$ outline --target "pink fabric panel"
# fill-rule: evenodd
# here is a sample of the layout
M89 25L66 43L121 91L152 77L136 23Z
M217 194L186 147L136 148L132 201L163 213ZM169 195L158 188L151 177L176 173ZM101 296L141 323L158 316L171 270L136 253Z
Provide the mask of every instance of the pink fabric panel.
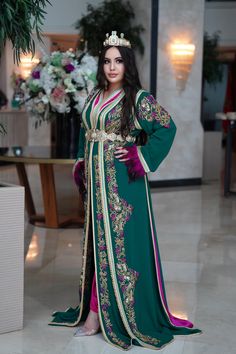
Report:
M103 109L103 107L104 107L116 99L121 93L121 91L119 92L113 97L107 101L102 105L101 109Z
M97 296L96 285L95 272L94 275L92 284L92 288L90 302L90 309L94 312L98 313L98 301Z
M95 102L94 106L95 108L98 103L100 98L100 94L98 94L95 101Z

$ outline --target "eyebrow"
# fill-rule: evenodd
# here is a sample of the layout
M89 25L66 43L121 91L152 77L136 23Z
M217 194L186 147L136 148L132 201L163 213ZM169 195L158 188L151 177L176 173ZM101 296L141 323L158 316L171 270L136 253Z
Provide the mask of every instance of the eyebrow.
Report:
M116 60L119 59L122 59L121 55L120 57L113 58ZM112 59L106 57L103 59L110 60Z

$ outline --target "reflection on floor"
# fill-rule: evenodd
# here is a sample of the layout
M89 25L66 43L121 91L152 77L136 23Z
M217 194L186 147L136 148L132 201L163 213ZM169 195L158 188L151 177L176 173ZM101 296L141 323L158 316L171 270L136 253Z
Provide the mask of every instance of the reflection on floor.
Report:
M235 354L236 340L235 332L236 310L235 306L236 292L236 197L222 198L220 188L216 183L200 187L192 188L153 190L152 195L168 297L170 307L173 313L191 319L204 333L199 336L177 338L174 342L159 352L167 354ZM77 305L78 299L78 287L81 263L82 229L64 229L56 230L39 228L26 224L25 241L25 307L24 330L0 335L0 354L110 354L123 352L106 343L101 334L88 338L73 338L74 329L61 327L51 327L47 325L53 311ZM76 207L76 197L71 194L71 175L69 169L57 183L65 195L59 197L59 201L67 210ZM17 182L14 167L0 168L0 180ZM31 181L36 193L36 205L40 204L40 191L37 186L37 171L31 166L30 171ZM133 346L129 353L153 353L153 351Z

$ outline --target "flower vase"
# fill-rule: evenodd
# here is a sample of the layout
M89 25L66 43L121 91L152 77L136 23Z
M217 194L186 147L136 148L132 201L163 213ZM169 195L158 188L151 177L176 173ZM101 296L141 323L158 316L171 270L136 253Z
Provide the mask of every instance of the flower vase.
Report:
M57 113L55 121L55 142L56 152L58 157L71 158L76 158L77 153L78 149L79 131L79 115L76 111L72 109L71 112L65 114Z

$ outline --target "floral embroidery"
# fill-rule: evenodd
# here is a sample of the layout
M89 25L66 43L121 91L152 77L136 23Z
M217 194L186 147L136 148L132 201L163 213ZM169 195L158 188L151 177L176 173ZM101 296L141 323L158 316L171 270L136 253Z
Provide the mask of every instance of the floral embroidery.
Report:
M125 310L133 332L141 340L155 345L159 343L159 340L143 334L138 330L135 317L134 304L134 293L135 287L139 274L138 272L128 267L125 253L124 234L124 227L132 215L133 207L125 200L118 195L118 186L116 178L116 173L114 161L114 146L111 144L105 144L104 147L106 170L106 178L108 186L108 198L110 217L112 221L112 229L115 234L115 251L117 259L116 266L118 279L123 297Z
M92 158L94 158L95 172L96 194L96 203L97 207L96 216L96 221L98 233L98 245L99 263L99 267L100 293L100 302L105 324L107 331L113 342L125 349L129 348L129 345L117 337L113 330L112 322L111 322L108 311L111 305L109 298L109 292L107 284L108 270L108 261L106 244L104 230L102 225L103 219L102 207L101 198L101 192L100 188L101 188L99 176L99 171L98 156L96 155Z
M138 119L145 120L149 122L151 122L155 120L161 124L159 125L161 125L168 128L170 123L170 118L171 118L168 112L160 105L157 102L152 95L151 95L144 97L138 105L137 114Z
M106 131L108 133L113 133L120 134L120 126L122 114L123 104L123 100L122 100L108 113L108 117L105 123ZM135 119L131 119L130 122L130 131L134 130L135 129L134 120Z
M120 126L122 111L122 104L123 100L118 104L108 113L108 117L105 123L106 131L108 133L112 132L113 133L120 133Z

